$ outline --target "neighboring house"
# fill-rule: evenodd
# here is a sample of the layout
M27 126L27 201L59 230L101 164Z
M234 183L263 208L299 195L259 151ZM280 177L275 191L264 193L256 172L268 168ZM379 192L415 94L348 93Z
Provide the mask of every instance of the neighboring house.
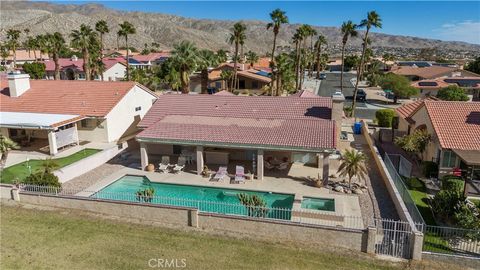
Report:
M405 105L396 109L397 114L399 117L399 130L404 132L411 133L415 130L420 129L426 130L432 137L431 141L422 155L423 161L433 161L439 165L439 173L440 177L447 174L452 174L456 168L460 168L465 179L475 181L480 181L480 102L474 102L440 101L430 98Z
M67 81L57 80L30 80L28 74L8 73L8 81L2 80L0 87L0 122L1 134L11 138L24 146L28 146L33 142L41 148L48 148L51 155L55 155L60 148L73 144L77 144L81 141L103 142L107 143L125 139L136 134L137 130L136 126L150 108L157 97L156 95L145 87L134 82Z
M398 61L395 63L399 66L419 67L421 68L426 67L436 66L440 66L456 68L460 67L457 64L453 63L438 63L434 61Z
M480 75L476 74L475 73L457 68L440 66L418 67L414 67L407 66L403 67L398 67L392 68L391 72L398 75L402 75L408 78L413 81L423 80L428 79L434 79L444 77L480 77Z
M33 51L33 50L29 51L20 49L21 50L16 50L16 61L17 65L23 65L23 64L28 62L29 63L37 61L48 60L49 58L47 54L43 54L38 50ZM13 62L14 57L13 55L13 51L10 51L10 55L6 58L4 59L0 59L1 61L1 65L4 66L8 66L13 67Z
M118 50L110 49L105 49L103 52L104 57L115 58L121 57L122 58L126 58L127 52L127 50ZM140 54L139 52L132 52L130 49L129 51L129 56L132 57L132 56Z
M86 76L83 68L83 60L75 56L70 57L72 58L59 58L60 72L60 80L85 80ZM126 61L122 58L103 58L102 61L104 65L105 69L103 76L97 76L93 79L98 80L102 80L102 77L104 81L117 81L125 79L126 67ZM53 60L44 61L46 68L46 74L45 79L53 80L55 73L55 64Z
M270 71L266 68L249 67L251 66L247 64L238 64L237 68L238 84L238 90L251 90L259 92L263 90L263 88L271 82ZM224 63L218 67L209 71L209 87L213 88L217 91L223 90L227 88L226 82L222 79L221 74L223 70L229 70L233 72L234 63Z
M129 62L130 66L134 68L147 69L151 68L153 66L158 66L160 65L170 57L170 52L166 51L164 52L160 52L150 53L145 55L139 54L130 57Z
M138 126L143 130L135 137L140 143L141 162L144 169L148 164L149 155L178 155L190 152L196 162L197 174L201 173L205 164L227 164L233 160L253 164L256 176L261 180L264 175L264 158L269 157L278 157L293 162L319 165L323 164L324 179L328 179L328 155L336 150L338 132L336 125L338 118L333 119L343 110L343 102L333 102L331 98L324 97L308 98L294 97L242 96L222 94L214 95L161 95Z
M419 89L421 96L436 96L438 91L443 88L447 87L451 85L457 85L465 89L467 94L472 96L475 100L480 98L479 94L480 92L480 77L443 77L441 78L424 80L416 81L411 84L414 87Z

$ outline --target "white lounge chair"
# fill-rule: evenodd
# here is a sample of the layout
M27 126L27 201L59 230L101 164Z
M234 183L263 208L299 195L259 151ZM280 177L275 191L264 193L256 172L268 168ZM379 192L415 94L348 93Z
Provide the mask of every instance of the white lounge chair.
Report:
M168 168L171 166L170 161L170 157L168 156L162 156L162 160L160 164L159 162L159 171L163 173L163 172L167 172Z
M279 170L286 170L288 168L289 164L288 162L284 162L280 164L277 166L278 171Z
M212 179L211 180L211 181L215 181L217 182L221 180L223 180L223 178L227 176L227 167L219 167L218 171L216 173Z
M182 156L181 155L178 159L177 165L176 163L173 169L172 169L174 173L178 173L184 169L186 162L186 158Z
M245 183L245 178L244 167L242 166L238 166L237 164L236 168L236 172L235 177L233 183Z
M275 168L276 167L267 161L264 162L264 167L269 170L271 170Z

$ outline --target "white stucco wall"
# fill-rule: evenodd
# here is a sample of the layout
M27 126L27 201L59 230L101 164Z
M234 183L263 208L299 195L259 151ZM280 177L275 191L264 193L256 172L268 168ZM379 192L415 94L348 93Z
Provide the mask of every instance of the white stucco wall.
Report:
M412 127L411 132L412 132L418 127L422 125L426 125L428 133L431 134L431 141L427 147L423 155L423 159L426 161L431 161L437 157L437 149L441 149L438 138L433 127L427 112L425 106L422 106L412 117L416 124Z
M107 129L107 121L101 119L97 122L95 118L89 121L95 121L96 123L97 124L87 127L82 127L81 125L81 121L77 121L78 137L81 142L82 141L103 142L109 142L108 138Z
M108 139L109 142L116 141L125 135L131 135L136 130L136 126L152 106L153 102L156 98L155 96L135 85L135 88L128 92L116 106L106 115L107 122L106 126ZM140 106L142 110L136 111L135 109Z
M120 63L116 63L116 64L111 67L111 68L107 70L103 73L104 81L117 81L124 78L125 76L126 70L126 66Z

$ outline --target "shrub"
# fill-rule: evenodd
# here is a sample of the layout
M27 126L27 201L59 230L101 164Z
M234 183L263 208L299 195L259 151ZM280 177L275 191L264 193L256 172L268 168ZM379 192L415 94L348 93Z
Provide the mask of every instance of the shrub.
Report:
M480 239L480 226L480 218L473 209L472 209L466 204L462 204L455 210L457 210L454 217L455 217L455 223L459 226L465 229L477 230L478 232L473 235L469 235L470 238Z
M456 85L450 85L450 86L440 89L437 94L437 97L443 100L450 101L468 101L469 99L464 89Z
M465 201L465 197L463 197L463 193L452 190L440 190L435 196L432 201L431 205L432 207L432 211L438 216L446 220L450 220L454 217L456 212L456 208L461 205Z
M52 173L48 172L38 172L28 176L24 181L25 184L32 185L44 186L57 187L61 187L61 183L59 181L58 177Z
M443 190L449 190L458 192L463 193L464 189L464 183L463 179L453 175L446 175L444 176L443 176L441 181Z
M422 170L422 174L426 177L437 177L438 175L438 164L434 162L430 161L423 161L421 165Z
M379 126L382 127L391 127L393 118L395 116L395 112L391 109L383 109L376 111L376 118Z

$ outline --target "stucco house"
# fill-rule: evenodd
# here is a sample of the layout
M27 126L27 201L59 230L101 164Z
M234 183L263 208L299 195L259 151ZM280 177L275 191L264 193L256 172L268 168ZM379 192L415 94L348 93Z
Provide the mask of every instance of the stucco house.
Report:
M22 49L17 49L15 54L16 62L17 65L20 66L26 63L31 63L37 61L49 60L49 57L47 54L43 53L39 50L33 50L29 51ZM1 59L0 65L9 67L13 67L14 60L14 56L13 51L9 50L9 56L4 59Z
M480 77L475 77L444 77L433 79L429 79L412 82L412 86L420 90L420 96L436 96L439 90L443 88L447 87L451 85L456 85L465 89L466 93L467 94L472 96L472 99L480 99Z
M61 148L84 141L108 143L134 136L138 132L137 125L158 97L146 87L134 82L118 82L47 80L30 80L27 74L17 73L8 73L7 80L2 79L0 87L0 130L2 135L9 137L18 142L21 146L30 147L34 145L39 149L46 148L51 155L55 155Z
M248 64L238 64L237 68L238 84L238 89L243 90L261 91L266 85L270 84L271 80L270 74L270 70L266 68L261 68L257 66L252 67ZM215 89L219 91L227 89L226 81L222 79L221 75L223 70L228 70L233 72L234 68L234 63L225 63L211 70L210 70L208 75L209 81L209 87Z
M432 66L423 67L409 66L400 66L392 69L390 72L395 74L404 76L408 78L412 81L416 81L429 79L433 79L445 77L480 77L480 75L474 73L469 71L454 67L442 66L438 66L434 65Z
M130 57L129 60L130 67L134 68L145 69L149 69L154 66L158 66L160 65L170 57L170 52L166 51L164 52L155 52L144 55L140 54L135 55Z

